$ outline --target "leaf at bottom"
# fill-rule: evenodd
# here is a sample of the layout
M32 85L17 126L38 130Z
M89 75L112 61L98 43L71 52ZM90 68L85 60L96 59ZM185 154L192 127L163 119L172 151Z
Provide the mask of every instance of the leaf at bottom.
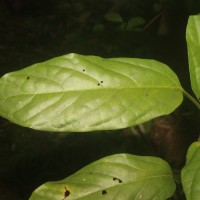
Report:
M175 190L175 184L173 179L171 170L168 164L160 158L136 156L128 154L118 154L106 157L95 162L85 167L67 178L60 181L52 182L47 182L35 190L29 200L94 200L131 200L135 199L142 200L164 200L172 196Z

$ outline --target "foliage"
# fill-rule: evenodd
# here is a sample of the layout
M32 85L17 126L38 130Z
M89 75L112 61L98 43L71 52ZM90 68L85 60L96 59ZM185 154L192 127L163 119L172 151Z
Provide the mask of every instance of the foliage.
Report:
M38 188L33 194L30 200L49 199L59 200L63 198L70 199L77 199L90 200L94 199L98 200L109 199L114 199L118 200L122 199L127 200L135 198L148 200L157 199L166 199L172 195L175 189L175 185L170 167L166 162L161 159L152 157L143 157L126 154L115 154L115 155L106 157L95 162L85 167L71 176L61 181L47 183Z
M176 76L168 67L163 66L163 64L154 61L146 60L130 59L131 63L122 63L122 68L118 67L118 62L129 60L128 58L107 59L103 61L100 57L92 57L82 56L75 54L68 54L67 57L75 57L77 62L81 62L77 65L73 65L75 64L69 65L77 70L73 73L69 73L70 69L60 69L60 65L64 64L59 62L62 57L51 60L43 63L34 65L30 67L20 71L11 73L6 75L2 78L0 82L1 104L0 108L2 116L21 125L39 129L40 130L47 130L51 131L56 129L52 129L52 124L55 120L56 125L59 125L59 128L55 131L62 131L67 130L74 131L97 130L90 127L90 120L92 119L96 120L92 114L91 118L89 120L85 120L83 124L79 124L76 126L72 123L74 119L77 123L76 111L73 117L76 117L70 122L73 128L69 129L68 126L66 130L65 128L68 123L64 124L63 130L61 127L62 123L58 123L60 119L58 115L58 119L56 122L56 117L57 112L53 113L55 110L49 110L52 111L46 114L49 114L45 116L43 111L41 114L41 108L47 108L47 111L49 111L48 108L49 108L45 101L49 99L56 98L53 93L57 93L58 91L64 94L64 98L65 100L65 93L70 92L77 92L76 90L71 91L67 91L65 87L64 87L66 82L59 83L55 82L54 78L50 80L47 79L47 71L44 70L46 66L51 67L52 63L56 63L55 69L58 71L52 73L53 70L49 72L53 76L58 75L58 79L60 80L59 72L63 70L65 75L70 74L70 79L73 80L71 86L73 90L77 85L79 89L78 92L83 92L83 99L88 100L93 100L89 94L89 99L87 94L86 97L84 91L88 89L83 86L92 86L92 90L95 94L94 84L98 94L101 90L100 89L103 85L101 78L103 78L100 72L103 65L102 63L107 63L111 62L111 66L113 67L112 61L117 62L117 70L119 70L119 75L124 75L123 69L127 70L129 76L132 74L131 79L135 80L135 78L138 78L136 83L141 80L142 82L134 85L138 86L138 85L143 87L141 92L136 93L136 97L131 92L130 95L124 95L126 98L126 100L132 100L134 105L135 98L138 103L136 106L140 106L139 109L143 109L144 102L144 98L151 97L153 98L147 102L147 107L152 106L151 110L155 111L156 109L157 115L153 112L149 116L144 119L144 121L149 120L157 116L171 112L181 103L182 99L182 93L189 97L198 107L200 107L197 101L186 92L182 89ZM80 176L82 176L82 171L91 169L92 173L94 169L100 169L100 164L102 160L100 160L90 165L78 172L64 180L60 182L54 183L49 183L45 184L37 189L33 194L31 198L35 198L35 196L40 195L41 199L48 198L48 194L50 195L49 199L53 197L51 196L53 194L58 197L54 197L53 198L64 199L68 199L73 198L73 192L75 189L76 191L75 195L80 193L83 191L78 191L79 187L77 186L79 182L75 182L74 190L70 187L68 187L74 179L80 181ZM182 174L182 180L185 193L189 200L189 198L191 191L196 193L192 198L192 200L198 198L197 194L195 188L198 181L194 180L194 184L191 188L190 182L187 181L190 173L190 167L196 166L198 163L192 161L196 161L196 157L198 157L194 151L189 150L188 159L185 167ZM171 171L168 166L164 161L152 157L150 160L152 161L156 160L156 163L161 163L164 165L159 169L166 174L170 174L169 178L171 183L166 189L162 191L161 196L155 195L155 198L160 199L164 199L169 197L173 195L174 189L174 182L172 179ZM80 74L78 70L82 65L84 59L89 59L89 64L85 65L84 64L84 68L90 65L92 59L99 62L101 60L101 66L98 66L96 62L92 64L90 70L94 69L91 75L91 79L94 80L94 77L97 82L91 81L88 82L88 76L86 79L82 70ZM136 157L131 155L123 154L125 155L115 155L107 158L103 158L103 160L110 159L117 159L122 156L122 157L129 158L124 160L123 159L123 163L128 160L132 166L138 165L138 158L140 158L143 163L143 161L147 162L145 157ZM100 125L100 129L109 129L121 128L135 124L143 122L140 117L137 122L137 118L133 118L133 119L125 121L126 125L115 123L111 123L111 126L106 126L103 128ZM140 87L133 88L133 84L126 80L128 78L122 78L116 79L119 77L114 76L114 79L118 85L116 86L125 86L123 90L129 86L133 92L137 91L136 89L141 89ZM29 99L31 103L31 110L29 104L24 111L24 104L21 108L20 105L22 102L27 103L27 96L30 95L33 99L34 95L39 96L45 92L43 91L49 91L48 98L44 97L37 100L33 103L31 98ZM132 188L132 184L129 189L129 183L127 187L129 192L133 190L133 194L128 192L133 199L135 197L148 199L142 195L148 195L149 193L148 188L150 187L145 187L141 194L136 191L135 192ZM121 170L117 169L115 173L110 181L118 181L119 184L117 186L122 193L124 192L123 188L127 188L122 183L124 179L118 178L118 173L121 173ZM192 61L192 68L190 66L191 78L191 82L194 83L194 81L198 82L198 76L194 73L197 66ZM157 107L157 105L162 105L163 101L165 101L168 97L168 93L164 90L160 90L163 83L171 95L173 94L173 99L172 96L168 100L170 103L166 103L161 110L161 106ZM108 195L110 190L110 188L100 189L98 195L110 198ZM150 191L155 191L160 192L160 182L157 183L154 179L153 181L154 185L152 183L152 190ZM151 83L155 88L155 84L158 88L154 90L150 90L146 86L150 84L149 80L152 75L156 79ZM155 64L155 68L150 64L151 68L157 70L153 70L153 73L146 73L146 67L148 70L148 64L153 62ZM139 169L146 172L147 166L151 166L151 162L140 166ZM188 38L188 40L189 51L197 50L192 46L197 44L190 42ZM192 85L196 95L198 96L199 92L198 85ZM148 176L157 172L158 171L152 170L145 173L144 177ZM61 116L65 121L65 117L70 117L70 114L73 114L73 108L67 115ZM108 81L108 86L113 90L118 91L118 88L112 87L113 85ZM111 122L112 122L113 113L109 112L108 113L106 108L103 113L111 115ZM161 179L163 184L169 183L167 177ZM22 109L22 114L14 116L19 110L17 109ZM51 117L50 124L48 124L48 120L44 121L46 117ZM95 184L96 179L90 179L91 185ZM48 190L44 198L43 193L46 186ZM148 109L141 112L145 117L148 111ZM115 194L116 191L114 186L114 190L111 189L111 194ZM103 93L103 98L107 98L108 93ZM67 60L68 65L71 61L73 63L75 59L69 60L71 59ZM139 68L143 69L141 73L137 73ZM86 124L86 130L80 128ZM100 185L107 179L101 179ZM126 108L127 105L130 106L130 101L128 104L122 105ZM86 177L82 177L87 180L88 180L90 174ZM111 80L113 76L108 76L108 80ZM100 122L102 123L105 118L103 116ZM94 127L98 126L99 121L97 121ZM85 109L82 110L80 109L84 116ZM58 191L53 191L54 187L57 189L59 187ZM121 105L117 101L115 106ZM126 173L131 172L131 170L125 170ZM193 54L189 54L189 56L198 56ZM37 114L32 116L30 111L33 111L33 114ZM136 174L138 176L141 174L137 171ZM193 17L190 17L191 21L194 21ZM163 98L157 98L159 94ZM42 123L39 123L39 120L43 120ZM158 89L160 93L154 91ZM38 76L38 70L41 76ZM106 172L105 176L106 175L111 175ZM133 68L134 74L131 73ZM194 160L190 157L193 157L194 152ZM92 199L97 197L91 196ZM145 75L145 79L141 78ZM36 121L32 120L36 117ZM199 20L199 17L194 20ZM135 113L135 116L137 116L138 113ZM93 186L88 190L93 189ZM197 58L193 57L195 61ZM66 80L66 76L64 76L65 81ZM40 107L37 106L39 102ZM99 180L99 176L97 176L98 181ZM138 188L134 186L135 190ZM95 104L91 103L90 106ZM34 90L37 93L33 93ZM49 106L51 106L51 100ZM173 104L173 101L177 102ZM45 102L43 105L41 102ZM170 105L170 108L166 107ZM127 116L130 116L129 112ZM58 187L54 186L58 184ZM95 195L92 192L91 195ZM57 64L57 60L58 62L60 64ZM189 65L191 66L191 61ZM161 75L164 76L157 77ZM51 81L53 82L51 86ZM176 85L178 87L173 87ZM24 116L28 118L23 118ZM60 187L60 183L61 185L63 187ZM150 195L148 197L152 198ZM187 27L190 29L190 26ZM119 81L122 80L122 83ZM148 90L148 93L145 91ZM62 103L65 104L65 101ZM58 104L62 106L62 104ZM33 118L29 118L31 116ZM133 178L132 176L129 178ZM108 187L111 185L107 185ZM159 81L162 80L163 82ZM189 36L189 30L188 33ZM80 87L81 85L81 91ZM76 109L76 103L75 106ZM97 100L99 99L94 99ZM171 103L172 99L172 104ZM122 103L124 102L119 102ZM96 166L93 165L98 165Z
M83 56L75 54L68 54L24 69L19 71L7 74L0 79L0 100L1 106L0 113L3 117L20 125L40 130L53 131L84 131L107 130L123 128L135 125L146 121L161 115L171 113L182 101L182 89L176 76L168 67L161 63L151 60L124 58L103 59L95 56ZM157 107L157 109L152 108Z
M187 31L187 37L188 51L189 59L190 73L192 86L193 90L196 95L197 98L200 102L200 59L199 55L200 49L200 39L199 41L200 35L200 19L198 15L196 16L190 17L189 19Z
M200 192L198 187L200 182L200 178L199 180L200 174L200 161L199 157L200 153L200 142L194 142L190 147L188 150L186 164L182 170L181 176L182 174L182 180L183 186L187 199L188 200L196 200L199 198Z

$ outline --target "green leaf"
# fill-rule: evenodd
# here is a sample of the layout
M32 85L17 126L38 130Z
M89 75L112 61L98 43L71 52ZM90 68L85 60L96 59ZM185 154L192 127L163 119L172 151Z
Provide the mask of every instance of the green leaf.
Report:
M105 19L109 20L107 21L122 23L123 21L123 19L120 14L119 14L115 12L110 12L105 15Z
M187 158L185 167L182 169L181 176L183 187L187 200L199 200L200 194L199 186L200 184L200 142L194 142L189 148L187 155Z
M128 22L127 29L130 29L135 27L140 26L144 24L145 24L145 19L141 17L132 17Z
M5 118L22 126L29 127L35 129L49 131L84 131L105 130L118 129L135 125L149 120L158 116L170 113L183 101L182 89L176 75L165 65L154 60L150 60L127 58L115 58L105 59L94 56L83 56L75 54L68 54L45 62L33 65L22 70L4 75L0 80L0 115Z
M189 64L190 72L190 76L193 90L198 99L200 100L200 15L196 15L194 16L190 16L188 22L186 34L187 43L188 47Z
M127 154L118 154L106 157L95 162L85 167L67 178L60 181L52 182L47 182L35 190L29 200L59 200L63 199L70 200L126 200L138 199L150 200L154 199L163 200L172 196L175 190L175 184L173 179L171 170L168 164L160 158L136 156Z
M138 27L142 25L146 22L144 18L140 17L133 17L129 19L127 23L122 23L118 28L118 30L123 31L134 31L132 30L136 31L140 30L140 27Z

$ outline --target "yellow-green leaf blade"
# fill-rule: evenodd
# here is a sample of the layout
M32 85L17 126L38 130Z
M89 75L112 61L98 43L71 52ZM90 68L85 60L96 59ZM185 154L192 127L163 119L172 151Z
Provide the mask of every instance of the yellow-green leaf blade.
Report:
M190 75L192 86L192 88L195 94L200 101L200 15L193 15L195 16L190 16L188 22L186 36L188 48L189 63Z
M25 69L4 75L0 80L0 115L5 118L20 125L40 130L51 131L88 131L117 129L127 127L144 122L158 116L170 113L183 101L182 88L176 75L165 65L153 60L149 60L129 58L117 58L105 59L95 56L84 56L76 54L70 54L53 59L25 68Z
M126 154L118 154L106 157L95 162L85 167L67 178L60 181L46 183L35 190L29 200L59 200L63 199L72 200L121 200L126 200L139 199L150 200L154 199L161 200L166 199L172 196L175 190L175 185L170 167L166 162L161 159L153 157L145 157Z
M188 152L187 153L187 157L186 164L182 170L181 175L182 182L185 195L186 195L187 200L198 200L200 196L200 191L199 187L200 183L200 142L194 142L189 148Z

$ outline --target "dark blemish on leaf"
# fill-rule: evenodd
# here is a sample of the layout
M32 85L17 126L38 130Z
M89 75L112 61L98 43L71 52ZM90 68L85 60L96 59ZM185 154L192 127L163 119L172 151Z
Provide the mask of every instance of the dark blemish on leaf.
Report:
M85 72L87 70L84 69L81 71Z
M107 193L107 191L106 190L102 190L102 195L108 194Z
M99 83L96 85L100 86L100 83Z
M93 172L89 172L90 175L93 175Z
M28 76L27 79L28 80L31 78Z
M70 194L70 191L66 189L68 188L64 187L65 189L64 196L63 200L67 198Z
M146 92L145 96L149 96L148 92L147 94Z
M103 81L100 82L103 83Z
M122 183L122 179L121 181L119 178L113 177L113 181L119 181L117 182Z

